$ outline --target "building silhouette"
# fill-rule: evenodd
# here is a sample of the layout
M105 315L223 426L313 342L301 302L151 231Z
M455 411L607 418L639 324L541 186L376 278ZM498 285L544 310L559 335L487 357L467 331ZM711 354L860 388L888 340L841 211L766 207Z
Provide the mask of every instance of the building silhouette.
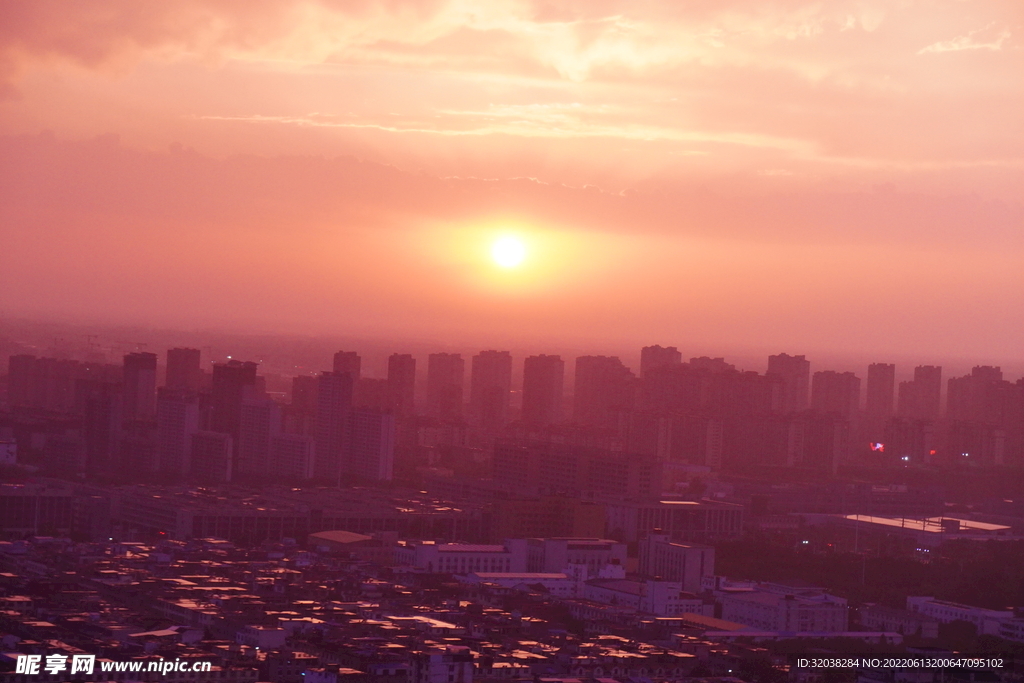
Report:
M784 353L776 355L769 356L767 375L780 378L782 391L780 408L783 413L791 413L803 411L808 408L808 392L810 380L810 364L803 355L793 356Z
M877 421L885 421L892 417L894 412L895 380L895 364L873 363L868 366L865 413L870 420Z
M508 421L512 374L512 358L510 352L489 350L481 352L472 357L470 389L470 415L475 423L487 429L495 430L504 427Z
M281 409L275 401L267 397L253 397L243 399L241 409L236 476L265 477L271 473L272 457L272 439L281 432L282 418Z
M314 478L324 483L335 485L339 483L342 472L342 460L346 443L346 435L349 413L352 407L353 389L354 383L352 375L348 372L338 373L324 371L318 378L317 411L315 433L315 454L313 472Z
M349 351L339 351L334 354L333 361L333 371L336 373L347 373L351 374L354 381L358 381L361 376L361 359L358 353Z
M861 380L851 372L821 371L814 373L812 380L811 406L815 411L840 415L847 420L854 421L859 411Z
M189 476L190 471L192 436L200 430L200 400L197 394L188 390L163 387L158 390L157 405L157 458L156 469L163 474L177 478Z
M179 389L191 391L199 391L202 382L201 353L199 349L183 348L174 348L167 351L166 381L165 386L172 389Z
M917 366L914 371L914 380L900 382L897 409L898 416L927 420L936 420L940 417L941 395L941 366Z
M449 420L460 420L463 416L463 392L465 363L460 354L442 353L429 354L428 361L427 386L427 413L432 417Z
M682 354L674 347L662 347L658 345L642 347L641 354L640 374L641 378L646 377L649 371L656 368L677 365L681 364Z
M398 416L414 415L415 406L416 359L411 355L395 353L388 358L387 380L389 399L389 408Z
M232 360L225 363L218 363L213 365L210 427L212 431L226 433L237 439L239 430L242 400L255 393L257 382L257 363Z
M524 362L521 418L523 422L539 426L557 424L562 421L564 382L564 362L558 355L539 355L527 357Z
M576 359L573 405L574 409L573 416L575 422L582 425L601 427L615 427L619 412L633 409L636 380L632 372L624 366L618 357L598 356L581 356Z
M157 356L153 353L131 353L124 356L123 373L123 419L128 420L151 420L155 418L156 410L156 382Z

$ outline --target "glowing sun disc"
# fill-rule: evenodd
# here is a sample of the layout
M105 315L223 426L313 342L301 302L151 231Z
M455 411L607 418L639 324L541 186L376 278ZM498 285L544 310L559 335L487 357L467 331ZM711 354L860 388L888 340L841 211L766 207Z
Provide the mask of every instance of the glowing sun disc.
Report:
M526 247L520 240L514 237L502 237L493 243L491 250L491 255L495 263L499 266L505 268L512 268L521 264L525 258L526 254Z

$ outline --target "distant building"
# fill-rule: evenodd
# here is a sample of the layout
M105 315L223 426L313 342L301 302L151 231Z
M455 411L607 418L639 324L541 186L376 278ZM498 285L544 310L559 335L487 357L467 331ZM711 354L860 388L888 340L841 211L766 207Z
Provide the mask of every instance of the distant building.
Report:
M165 386L170 389L198 392L201 387L202 376L201 359L201 353L199 349L183 348L174 348L167 351L166 381Z
M237 448L239 441L242 403L244 399L255 396L257 392L257 364L252 362L243 362L236 360L231 360L226 363L218 363L213 366L210 426L212 431L228 434L232 437L233 448ZM232 457L237 459L237 451Z
M119 450L123 421L123 397L121 386L101 379L81 379L76 381L75 389L76 403L82 418L82 435L85 439L86 453L86 470L91 473L108 473L119 466Z
M350 373L323 372L318 378L317 411L315 433L315 449L314 478L324 483L336 485L339 481L343 470L342 461L349 415L351 409L354 382Z
M270 475L282 481L299 481L312 479L314 475L315 453L315 440L310 436L295 434L275 434L271 436L270 447Z
M281 410L277 403L269 398L254 398L244 399L241 407L237 467L236 474L260 477L266 477L271 474L272 441L281 431Z
M941 366L917 366L914 371L914 380L900 383L897 408L897 414L902 417L925 420L937 420L940 416L941 388Z
M540 588L553 596L561 598L571 598L577 596L580 588L580 582L574 577L562 572L472 572L465 576L464 582L476 584L491 584L511 589L530 590Z
M643 347L641 351L640 374L641 378L645 377L652 369L676 365L680 365L682 356L676 347L663 347L656 345Z
M318 378L315 376L305 375L297 376L292 379L291 402L292 407L303 413L310 414L315 414L317 410L318 391L317 388Z
M395 556L397 563L416 567L431 573L443 573L462 574L486 572L525 572L527 568L527 543L525 539L506 540L504 544L490 544L438 543L431 541L403 541L399 543Z
M810 363L803 355L793 356L784 353L776 355L769 356L767 375L780 378L782 385L782 392L780 408L783 413L791 413L806 410L808 406L808 392L810 380Z
M494 516L493 538L600 537L605 533L606 516L605 507L598 503L554 495L529 498L502 498L493 500Z
M208 431L199 431L192 435L190 465L190 474L195 480L208 483L223 483L233 481L233 445L231 436L225 433Z
M391 413L368 409L353 409L349 414L343 461L343 472L361 481L390 481L393 477L396 431L395 419Z
M581 356L576 359L573 402L573 419L578 424L597 427L615 427L619 413L633 409L636 387L635 378L632 372L624 366L618 357L596 356Z
M866 403L865 412L868 419L880 423L890 419L894 413L895 364L874 363L868 366L866 394Z
M190 391L165 387L159 390L157 401L157 470L165 474L178 477L188 476L190 470L192 436L200 430L200 407L198 395Z
M1000 368L988 366L975 366L970 375L948 379L947 418L954 423L967 423L979 426L998 427L1019 436L1023 401L1022 396L1024 384L1014 383L1004 380ZM1007 450L1016 451L1020 448L1018 436ZM996 463L997 458L990 456L988 464L1004 464L1005 458ZM961 448L961 452L971 449Z
M851 514L831 516L831 521L840 526L859 531L861 537L867 541L885 538L888 542L901 541L906 549L920 551L933 549L948 541L959 540L996 541L1000 540L1015 541L1022 538L1009 526L947 516L920 518L896 517Z
M848 608L845 602L823 593L811 593L796 591L789 593L770 592L756 589L745 592L741 591L723 595L720 599L722 619L743 624L766 631L835 633L848 631Z
M931 465L937 463L937 442L935 421L902 417L894 417L886 423L883 442L872 446L881 449L889 461L896 462Z
M564 380L564 363L558 355L539 355L526 358L524 362L522 405L522 421L528 424L540 426L556 424L562 422L562 411Z
M132 353L124 356L123 377L123 419L128 420L152 420L156 413L156 378L157 356L152 353Z
M489 350L480 352L472 358L470 390L470 415L475 423L487 429L495 430L500 429L507 424L511 391L512 367L512 358L510 352Z
M340 374L345 373L351 375L353 382L359 381L361 374L361 357L355 352L338 351L333 358L333 372Z
M383 566L392 566L395 562L396 539L389 539L384 535L373 536L340 530L315 532L307 537L307 544L310 548L322 552L346 554Z
M683 591L679 582L655 580L631 580L623 578L615 578L603 579L599 578L587 581L583 587L583 598L601 603L629 607L643 613L652 614L663 617L682 615L688 613L701 613L705 612L703 600L694 594Z
M558 493L573 496L589 493L646 498L659 497L665 488L665 463L653 457L574 445L531 440L521 441L508 440L495 443L492 461L494 482L502 489L520 495L534 496Z
M595 578L601 569L608 565L619 565L625 568L627 557L627 548L625 544L614 540L595 538L529 538L527 542L527 570L533 572L559 572L571 567L583 567L583 579Z
M17 442L13 439L0 439L0 465L13 465L17 463Z
M699 593L704 577L714 575L715 550L711 546L677 543L670 542L668 535L654 533L639 542L639 573L649 577L659 577L667 581L681 582L682 590L692 593Z
M859 412L860 392L861 380L851 372L820 371L814 373L812 381L811 406L816 411L839 415L849 421L855 420Z
M474 655L468 647L460 646L448 646L443 649L433 649L412 654L412 666L409 677L409 683L472 683L474 668Z
M859 621L866 630L877 631L894 632L904 635L914 635L928 639L938 638L939 620L920 612L872 604L862 606L859 610Z
M427 390L427 412L430 416L447 420L461 420L463 416L463 392L465 363L460 354L442 353L435 353L428 356Z
M400 354L396 353L389 356L387 380L389 395L389 408L399 416L412 415L415 411L415 392L416 362L414 357L408 354Z
M743 533L743 506L734 504L708 500L694 501L663 500L647 502L624 501L607 503L609 536L628 542L638 541L657 529L674 541L707 541L741 537Z
M937 620L942 623L950 623L954 621L965 621L973 624L976 628L979 635L999 635L1001 625L1014 619L1014 610L994 610L966 605L923 596L907 596L907 609L911 611Z

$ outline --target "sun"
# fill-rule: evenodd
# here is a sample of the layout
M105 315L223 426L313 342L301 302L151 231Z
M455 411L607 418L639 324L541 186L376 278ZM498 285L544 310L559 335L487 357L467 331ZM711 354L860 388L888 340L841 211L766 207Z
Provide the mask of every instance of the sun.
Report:
M526 256L526 247L520 239L510 236L505 236L498 239L492 244L491 251L491 255L494 262L499 266L503 268L514 268L522 264Z

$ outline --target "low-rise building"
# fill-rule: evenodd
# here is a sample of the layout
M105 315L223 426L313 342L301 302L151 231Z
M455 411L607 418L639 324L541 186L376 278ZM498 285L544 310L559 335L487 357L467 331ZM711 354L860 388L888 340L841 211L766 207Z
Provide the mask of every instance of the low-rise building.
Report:
M824 593L814 596L774 593L760 590L738 592L724 596L720 599L723 619L748 625L756 629L767 631L792 632L842 632L848 629L848 609L846 604L830 600Z
M431 541L407 541L399 542L395 554L396 563L415 567L431 573L441 573L464 574L478 572L525 572L527 568L526 539L513 539L501 544L438 543Z
M583 585L582 598L605 604L628 606L641 612L663 616L674 616L686 613L702 613L704 609L703 601L695 595L683 591L680 582L645 580L631 580L623 578L612 578L608 579L592 579Z
M534 572L561 572L571 565L585 567L585 579L597 576L601 569L607 565L614 564L625 566L627 558L627 545L613 540L596 538L529 538L527 542L527 570Z
M964 621L974 624L978 634L999 635L1001 624L1013 620L1015 616L1013 610L995 610L971 606L937 599L927 596L907 596L907 609L920 614L936 619L942 623L950 623L954 621Z
M652 577L659 577L664 580L681 582L683 591L694 593L700 592L703 578L714 574L714 564L715 552L713 547L700 545L671 542L667 535L658 533L650 535L639 543L639 573Z
M865 605L859 609L859 619L862 626L866 629L876 631L895 632L904 635L915 635L925 638L938 638L939 620L919 612L903 609L898 609L880 605Z

